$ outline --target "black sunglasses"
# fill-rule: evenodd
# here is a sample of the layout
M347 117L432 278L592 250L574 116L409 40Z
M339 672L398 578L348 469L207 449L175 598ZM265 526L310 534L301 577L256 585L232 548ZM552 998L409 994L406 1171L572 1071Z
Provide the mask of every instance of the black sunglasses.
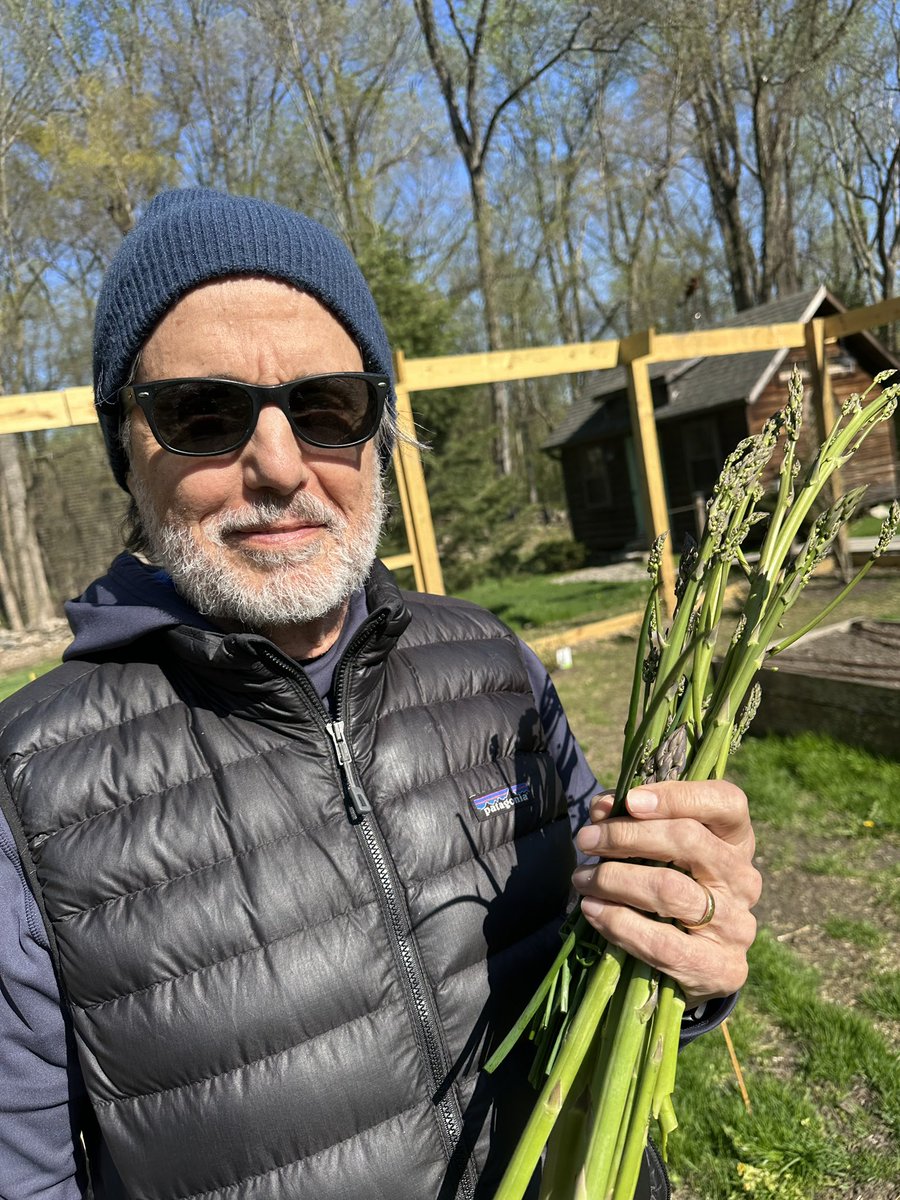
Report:
M297 438L313 446L327 448L350 447L369 441L378 430L389 387L388 376L369 373L344 372L310 376L275 386L259 386L236 381L211 378L170 379L122 386L116 397L122 404L132 403L142 409L158 443L172 453L197 457L220 455L239 449L252 437L262 406L274 402L286 416Z

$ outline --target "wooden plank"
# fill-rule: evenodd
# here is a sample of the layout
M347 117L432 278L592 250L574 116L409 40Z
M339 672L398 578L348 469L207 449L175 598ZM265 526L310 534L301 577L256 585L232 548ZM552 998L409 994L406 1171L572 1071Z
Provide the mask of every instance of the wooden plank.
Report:
M826 339L826 319L815 318L806 325L805 338L807 353L807 361L812 383L812 397L818 431L819 442L823 443L831 433L835 422L835 412L830 375L827 368ZM834 556L843 580L850 581L849 536L846 525L841 525L833 546ZM829 481L828 490L832 501L844 493L840 470L836 470Z
M639 470L646 531L652 540L668 531L670 526L653 404L647 358L638 358L627 364L628 396L632 431ZM670 613L674 611L675 599L675 569L671 536L664 545L661 557L663 592L666 605Z
M619 342L618 365L625 365L638 358L648 358L652 357L655 340L655 332L653 328L634 332Z
M415 568L415 559L412 553L408 552L385 557L381 559L384 565L390 570L395 570L410 567Z
M540 656L554 653L559 648L578 645L587 642L601 640L621 634L636 632L640 627L643 616L643 611L634 611L573 628L554 634L534 639L528 638L524 639L534 652Z
M442 596L445 592L442 572L424 474L418 447L399 440L397 447L399 462L398 478L402 475L406 499L404 510L404 518L411 551L418 561L421 585L417 582L418 589ZM397 351L394 359L398 420L401 431L413 439L416 435L408 388L405 378L405 361L402 352Z
M77 387L64 390L63 394L71 416L71 425L90 424L96 422L98 418L94 404L94 396L92 387Z
M826 337L833 338L870 330L880 325L888 324L900 320L900 297L894 297L863 307L850 310L824 318Z
M71 388L65 391L52 391L0 396L0 433L25 432L92 423L96 421L92 388Z
M618 361L618 339L558 346L489 352L473 354L406 360L404 381L409 393L443 387L453 387L599 370L615 367Z
M548 655L565 646L575 646L589 642L604 640L611 637L628 634L639 630L643 617L643 610L641 609L572 628L542 637L524 639L534 652L542 657ZM725 604L727 608L737 598L747 595L744 583L730 584L725 593Z
M765 350L775 350L804 345L804 325L796 322L770 325L712 329L680 334L658 334L653 337L649 359L654 362L667 362L700 357L719 356Z
M401 452L400 446L396 443L393 453L393 462L404 525L414 576L414 586L417 591L425 591L424 578L416 538L416 533L411 504L406 468L406 461Z
M795 735L812 730L851 744L863 746L874 753L896 759L900 756L897 728L900 723L900 689L852 680L803 674L799 665L782 664L778 670L764 669L758 677L762 690L762 701L750 729L751 734Z

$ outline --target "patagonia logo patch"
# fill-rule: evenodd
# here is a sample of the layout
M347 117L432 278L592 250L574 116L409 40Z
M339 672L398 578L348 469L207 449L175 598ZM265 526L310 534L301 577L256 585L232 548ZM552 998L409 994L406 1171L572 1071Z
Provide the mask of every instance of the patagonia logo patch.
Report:
M470 797L470 802L478 818L483 819L511 809L518 805L531 801L530 783L524 782L510 785L485 795Z

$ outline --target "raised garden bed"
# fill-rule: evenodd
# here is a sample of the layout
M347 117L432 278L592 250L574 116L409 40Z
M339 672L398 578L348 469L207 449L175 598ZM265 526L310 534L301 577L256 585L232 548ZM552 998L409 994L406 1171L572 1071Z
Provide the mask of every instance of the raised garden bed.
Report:
M889 757L900 759L900 622L855 618L811 632L777 657L760 675L763 698L750 730L755 734L773 733L787 735L809 730L823 733Z

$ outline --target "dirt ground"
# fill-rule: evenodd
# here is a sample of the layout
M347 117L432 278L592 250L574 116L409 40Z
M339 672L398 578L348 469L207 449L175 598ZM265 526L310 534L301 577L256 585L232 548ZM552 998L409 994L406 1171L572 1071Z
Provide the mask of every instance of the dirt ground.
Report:
M72 639L68 624L64 619L60 618L39 629L19 633L0 628L0 673L7 674L41 664L59 657Z

